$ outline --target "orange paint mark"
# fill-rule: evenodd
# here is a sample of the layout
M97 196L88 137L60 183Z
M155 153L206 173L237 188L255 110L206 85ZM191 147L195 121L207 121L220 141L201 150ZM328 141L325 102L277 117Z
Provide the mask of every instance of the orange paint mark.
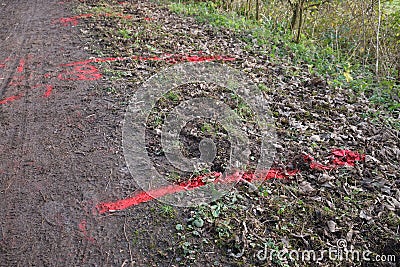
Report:
M75 81L82 80L92 81L100 79L102 75L97 68L91 65L87 64L82 64L84 65L78 65L73 68L73 70L69 71L65 71L61 73L58 75L58 79L63 80Z
M78 225L78 228L86 239L92 243L96 242L95 241L95 239L88 234L87 227L87 222L86 220L82 220Z
M6 64L6 61L7 63L10 59L11 58L8 58L4 59L4 60L0 62L0 68L5 68Z
M46 90L43 96L44 97L46 98L50 96L53 90L53 86L51 85L46 85Z
M17 72L22 73L24 71L25 63L25 59L23 58L21 58L19 64L19 66L17 68Z
M110 212L123 210L136 205L153 200L153 199L176 193L195 189L207 185L204 181L206 177L215 177L214 184L234 183L245 180L249 182L257 180L282 179L295 175L298 171L296 170L285 172L279 169L272 169L261 176L257 176L253 173L236 173L222 178L222 173L216 172L197 177L189 181L174 185L170 185L162 188L151 190L148 192L141 192L131 197L113 202L106 202L100 203L95 207L99 214Z
M20 94L18 95L16 95L5 98L2 100L0 100L0 104L6 104L14 101L19 99L24 95Z
M82 14L80 15L74 16L72 17L60 18L52 22L54 23L52 24L59 23L66 27L67 26L77 26L79 22L79 19L83 18L87 18L95 16L92 14Z
M211 176L217 178L212 182L216 184L227 183L232 183L239 182L244 180L248 182L257 181L264 181L272 179L287 179L301 172L298 170L292 170L286 171L282 169L273 168L265 172L257 175L249 172L243 173L238 172L223 178L222 173L216 172L197 177L189 181L171 185L162 188L151 190L148 192L140 192L131 197L115 201L116 202L102 202L95 206L99 214L110 212L123 210L141 203L147 202L157 198L183 191L192 190L199 187L205 186L204 178ZM343 166L354 166L356 162L365 160L365 155L360 154L349 150L334 149L332 152L331 161L330 165L324 165L315 161L313 157L306 155L303 158L305 162L310 164L310 169L322 170L331 170Z
M354 167L355 163L360 161L364 161L365 159L365 155L359 154L359 153L348 150L339 149L335 149L331 151L332 155L331 157L331 161L332 162L327 165L322 164L316 161L312 156L308 155L304 155L303 158L305 162L309 163L310 169L323 170L332 170L339 167L346 166Z

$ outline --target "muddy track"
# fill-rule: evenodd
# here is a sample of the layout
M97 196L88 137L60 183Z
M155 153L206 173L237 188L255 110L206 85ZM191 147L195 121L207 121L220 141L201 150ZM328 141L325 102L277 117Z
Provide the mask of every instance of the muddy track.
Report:
M26 59L29 54L39 58L53 53L51 46L44 49L51 35L46 35L42 28L43 22L48 20L52 14L42 8L51 8L52 4L48 3L39 5L37 1L24 2L20 1L8 1L3 3L2 18L3 29L9 29L2 37L2 44L1 57L11 61L3 71L3 80L1 94L2 98L14 95L24 95L24 97L7 107L2 107L1 137L2 153L1 162L2 167L1 192L1 212L4 216L1 225L1 256L0 265L9 266L48 265L51 261L48 253L60 254L54 247L58 242L53 242L58 233L54 231L48 231L43 224L43 218L40 212L41 208L45 203L47 193L40 193L53 182L49 181L44 182L45 178L39 171L42 160L47 161L49 154L44 149L41 135L49 130L44 124L51 122L41 115L44 102L40 100L36 101L32 89L34 80L25 78L32 76L34 70L26 70L18 69L20 62ZM16 86L10 86L13 79L20 79L24 81ZM36 123L40 117L44 118L38 124ZM49 232L44 235L43 230Z
M113 120L105 124L101 120L111 118L106 113L107 105L93 91L101 82L72 81L56 79L55 74L60 72L59 64L87 58L74 29L64 29L53 23L54 20L71 15L70 11L56 1L10 1L2 1L0 22L2 26L0 56L4 68L0 68L1 80L0 99L11 100L0 107L0 215L0 266L80 266L91 263L105 265L116 256L104 249L101 240L95 241L87 229L92 217L91 204L100 187L103 193L111 171L120 161L107 137L115 129ZM42 97L47 86L54 87L49 97ZM119 257L114 263L122 263L127 252L123 251Z
M162 262L167 265L175 254L174 247L176 243L172 235L175 225L170 218L159 219L159 203L148 203L121 213L101 216L94 214L94 207L100 201L114 200L134 193L137 189L128 172L122 155L120 126L124 115L125 105L106 97L105 89L108 85L106 79L98 79L102 76L95 66L76 63L91 57L85 51L85 43L79 39L78 29L74 27L63 27L57 22L61 18L73 16L70 1L25 1L5 0L0 6L0 89L0 266L120 266L130 264L134 266L154 266ZM172 248L165 252L166 247Z

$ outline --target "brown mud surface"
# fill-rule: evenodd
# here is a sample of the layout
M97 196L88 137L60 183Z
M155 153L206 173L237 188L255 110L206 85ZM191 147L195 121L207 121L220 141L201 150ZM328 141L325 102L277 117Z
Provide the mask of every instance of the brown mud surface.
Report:
M167 254L175 254L173 250L167 251L165 247L173 247L173 238L170 234L175 224L168 223L169 219L159 220L159 203L145 204L114 216L93 217L93 207L99 200L112 199L114 189L124 196L136 191L124 162L121 147L120 125L125 109L116 109L115 104L103 97L104 81L86 81L73 71L73 67L59 65L89 59L75 27L62 27L54 22L61 18L73 16L69 2L4 0L0 4L0 64L0 99L7 103L0 106L0 266L120 266L132 263L136 266L151 266L151 262L164 262ZM89 72L87 78L92 79L94 74ZM50 93L49 86L53 87Z

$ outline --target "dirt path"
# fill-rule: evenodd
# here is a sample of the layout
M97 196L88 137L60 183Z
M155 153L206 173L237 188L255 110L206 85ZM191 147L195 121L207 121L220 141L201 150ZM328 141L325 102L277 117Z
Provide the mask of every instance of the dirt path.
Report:
M86 159L82 160L74 151L82 136L77 127L77 123L82 120L77 116L89 106L82 102L82 98L88 97L88 85L83 83L76 84L43 77L48 73L56 73L59 69L58 64L75 58L81 58L83 54L69 31L62 31L51 23L53 19L64 16L67 11L55 1L2 1L1 22L2 26L0 58L5 62L1 72L1 99L11 102L1 106L1 160L0 164L1 174L1 219L0 266L48 266L63 262L67 265L75 265L87 254L84 243L76 228L77 213L73 210L81 209L85 186L82 180L86 178L81 170L95 170L93 165ZM54 87L50 98L50 86Z
M110 182L124 167L116 130L122 116L113 116L112 104L102 99L95 88L102 88L101 81L98 73L94 66L82 65L62 66L61 64L87 59L82 42L77 37L76 28L62 27L54 22L60 18L72 16L67 4L56 1L25 1L5 0L0 5L0 22L1 26L0 41L0 102L0 198L0 266L80 266L92 264L99 266L121 266L125 260L131 260L124 232L124 215L97 222L93 222L92 209L97 200L107 195ZM135 211L136 217L130 216L136 223L140 223L140 217L147 217L143 211ZM137 253L136 262L141 257ZM132 192L134 187L127 185Z

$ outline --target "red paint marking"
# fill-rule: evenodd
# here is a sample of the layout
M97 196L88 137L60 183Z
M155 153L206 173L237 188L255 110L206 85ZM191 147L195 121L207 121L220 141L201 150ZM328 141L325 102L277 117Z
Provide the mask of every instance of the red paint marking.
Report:
M258 177L253 173L237 173L223 178L221 173L216 172L201 176L189 181L174 185L170 185L162 188L152 190L147 193L143 192L138 193L131 197L113 202L104 202L97 204L95 208L99 214L116 211L120 211L128 208L163 196L197 188L206 185L204 178L212 176L216 178L213 183L230 183L239 182L244 180L248 182L255 181L255 180L262 181L273 179L285 179L295 175L301 171L299 170L293 170L287 171L280 169L271 169L263 174L258 174ZM365 156L358 153L347 150L336 149L331 151L333 156L330 166L326 166L315 161L313 157L306 155L304 157L305 162L310 163L310 169L325 170L331 170L343 166L354 166L355 162L365 160Z
M22 73L24 69L25 65L25 59L23 58L21 58L19 64L18 69L17 67L17 72Z
M156 20L154 18L146 17L143 19L146 21L151 21Z
M77 26L78 24L78 19L74 17L70 17L72 18L60 18L59 21L63 26L68 26L72 25L73 26Z
M75 81L92 81L100 79L102 75L98 69L89 63L96 63L128 60L149 61L164 61L173 64L180 62L202 62L218 60L223 61L230 61L235 60L235 58L224 56L203 56L200 51L199 55L191 56L193 55L166 54L160 57L156 56L150 57L135 56L129 57L118 57L98 58L94 58L82 61L72 62L59 65L62 67L73 67L70 70L66 69L56 74L50 72L43 75L43 78L48 79L55 77L60 80ZM33 79L33 73L28 77L21 75L13 76L8 85L11 86L19 86L24 84L28 80ZM33 87L34 89L40 87L45 87L45 91L43 97L47 98L51 95L54 88L54 86L49 84L45 85L40 84ZM76 19L94 16L91 14L85 14L69 18L61 18L66 23L70 23L74 24ZM24 94L20 94L0 100L0 104L5 104L20 99ZM20 58L17 70L18 73L23 73L27 63L25 58ZM0 63L0 68L4 68L10 59L11 58L7 58ZM28 57L29 60L32 57Z
M362 155L356 152L351 151L349 150L335 149L331 151L332 154L331 159L331 163L328 165L324 165L315 161L315 160L312 156L308 155L304 155L303 157L304 161L310 164L310 168L312 169L321 170L332 170L339 167L346 166L354 167L355 163L356 162L365 160L365 155Z
M126 19L131 19L134 17L131 15L124 15L120 14L116 16Z
M38 88L43 87L46 89L45 94L44 92L43 97L47 98L48 97L50 96L54 88L52 85L46 84L48 85L39 84L33 87L34 89Z
M51 85L46 85L46 90L43 96L44 97L46 98L50 96L53 90L53 86Z
M77 26L79 22L79 19L83 18L87 18L95 16L92 14L82 14L80 15L74 16L72 17L60 18L54 21L53 20L53 24L58 23L62 24L64 26Z
M85 64L81 65L78 65L74 67L72 71L65 71L63 72L58 75L58 79L63 80L75 81L80 80L85 80L92 81L100 79L102 75L97 68L91 65Z
M352 166L352 168L355 164L355 162L361 161L365 161L365 155L362 155L358 153L348 150L334 149L336 150L332 150L332 153L334 157L333 162L335 165L342 166Z
M0 100L0 104L6 104L14 101L19 99L24 95L20 94L18 95L16 95L5 98L2 100Z
M204 181L206 177L214 177L216 178L213 183L217 184L222 183L232 183L244 180L249 182L257 180L282 179L295 175L298 171L296 170L290 171L286 173L282 170L278 169L272 169L262 176L257 176L253 173L236 173L222 178L222 173L216 172L194 178L192 180L175 185L171 185L161 188L152 190L148 192L141 192L131 197L113 202L107 202L96 204L96 209L100 215L101 214L108 212L118 211L123 210L141 203L147 202L159 197L184 191L192 190L206 185Z
M86 232L86 227L87 223L86 220L84 220L80 222L78 226L79 230L82 232Z
M99 58L95 58L83 61L79 61L63 64L60 66L66 66L85 65L91 63L103 62L122 61L128 60L149 61L164 61L169 63L190 62L199 62L222 61L234 61L236 58L225 56L198 56L176 55L167 54L162 57L155 56L153 57L131 56L132 57L117 57Z
M93 243L95 242L95 239L88 234L87 227L87 222L86 220L82 220L78 225L78 227L79 229L87 240Z
M6 64L6 61L7 63L10 59L11 58L7 58L1 62L0 63L0 68L5 68Z

